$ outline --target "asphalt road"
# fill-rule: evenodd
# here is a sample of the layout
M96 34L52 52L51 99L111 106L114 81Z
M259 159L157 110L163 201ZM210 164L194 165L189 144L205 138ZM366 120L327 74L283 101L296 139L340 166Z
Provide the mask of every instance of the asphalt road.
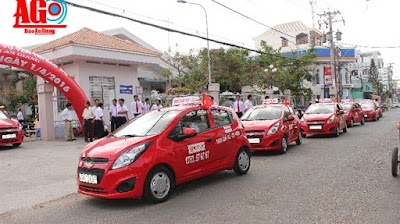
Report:
M72 147L65 142L49 143L28 143L22 148L14 150L0 150L0 192L0 205L3 211L12 210L0 215L0 223L165 223L317 223L377 223L381 224L400 223L400 178L392 178L390 171L391 149L398 144L398 132L394 125L400 118L400 110L392 110L384 114L384 118L377 122L370 122L363 126L356 126L337 138L333 137L329 138L314 137L305 139L301 146L292 146L285 155L257 154L252 157L252 167L247 175L238 177L231 171L227 171L179 186L173 196L165 203L154 205L147 204L140 200L116 200L110 201L92 198L76 194L76 188L74 177L78 154L82 143L75 142ZM9 159L17 163L13 165L7 165ZM31 188L29 181L34 181Z

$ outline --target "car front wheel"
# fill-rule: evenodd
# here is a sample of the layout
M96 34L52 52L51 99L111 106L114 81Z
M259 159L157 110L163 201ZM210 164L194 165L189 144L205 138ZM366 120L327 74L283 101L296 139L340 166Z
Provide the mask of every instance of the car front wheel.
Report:
M241 148L237 154L235 161L235 164L233 169L234 171L237 175L243 175L247 173L249 171L251 162L251 153L249 149L245 148Z
M160 203L166 201L172 193L175 186L175 181L171 172L171 171L164 166L157 166L152 169L147 176L145 183L144 190L144 197L146 201L153 203Z

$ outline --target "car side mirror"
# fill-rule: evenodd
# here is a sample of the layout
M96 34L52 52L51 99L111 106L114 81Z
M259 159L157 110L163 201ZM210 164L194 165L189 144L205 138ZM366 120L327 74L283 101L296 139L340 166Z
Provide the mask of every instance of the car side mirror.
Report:
M184 128L183 131L183 135L182 133L174 136L172 136L169 138L175 141L181 141L185 139L193 137L197 135L197 133L196 129L192 128Z
M293 121L294 120L294 116L290 114L289 116L288 114L287 121Z
M337 113L340 114L344 114L344 110L341 110Z

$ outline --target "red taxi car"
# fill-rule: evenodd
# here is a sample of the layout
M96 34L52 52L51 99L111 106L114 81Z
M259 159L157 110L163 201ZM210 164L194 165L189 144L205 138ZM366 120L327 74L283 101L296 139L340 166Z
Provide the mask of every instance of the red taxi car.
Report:
M7 145L11 145L15 147L19 146L22 144L24 135L23 136L22 125L16 120L8 118L5 114L0 111L0 145L4 146Z
M286 105L279 103L277 99L270 99L265 101L263 105L256 106L246 112L241 118L241 120L245 128L245 131L251 147L251 151L266 150L278 150L282 153L286 152L289 144L295 141L298 146L302 143L302 138L300 130L300 121L292 108Z
M360 104L356 102L354 102L347 100L342 100L342 104L341 104L346 115L347 115L347 120L346 118L347 124L347 126L352 127L353 127L355 123L359 123L362 125L366 124L365 123L364 113L362 109Z
M320 101L320 103L316 103L309 106L304 115L301 119L301 129L303 137L314 134L319 135L332 135L339 136L342 129L344 133L348 131L347 130L346 116L343 109L341 105L337 103L335 103L328 99Z
M379 109L374 100L364 100L362 101L361 102L361 107L364 113L364 117L366 121L377 121L380 119L379 110Z
M239 119L232 109L218 106L206 106L194 103L194 98L186 97L173 100L174 106L147 113L132 120L111 135L89 144L83 151L80 158L77 173L78 193L109 199L132 198L143 198L155 204L167 200L176 185L231 168L238 175L246 174L250 167L250 160L251 156L250 147Z

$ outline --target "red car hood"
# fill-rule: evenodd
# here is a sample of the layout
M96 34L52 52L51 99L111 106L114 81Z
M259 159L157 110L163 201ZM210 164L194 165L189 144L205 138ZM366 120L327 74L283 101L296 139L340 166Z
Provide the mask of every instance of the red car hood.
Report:
M303 116L305 120L313 121L320 120L326 120L334 114L332 113L330 114L304 114L304 116Z
M96 141L86 146L83 151L84 157L107 158L111 160L115 160L122 152L129 149L136 145L144 140L148 139L150 137L111 137L109 138L107 137Z
M361 109L365 112L370 112L374 109Z
M242 121L242 123L244 126L246 131L259 130L267 130L279 120L255 120L253 121Z
M19 125L18 121L10 119L0 119L0 128L6 128L17 127L18 129Z

